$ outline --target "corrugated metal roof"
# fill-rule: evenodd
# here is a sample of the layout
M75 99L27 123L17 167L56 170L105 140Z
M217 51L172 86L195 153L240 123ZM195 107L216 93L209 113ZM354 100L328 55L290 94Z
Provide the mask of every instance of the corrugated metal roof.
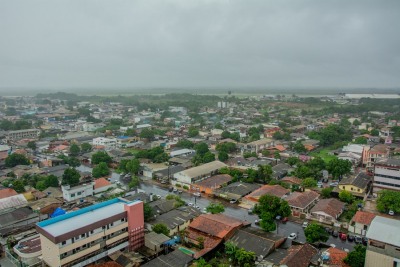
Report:
M400 220L391 219L380 216L376 216L372 221L367 233L367 238L400 247Z

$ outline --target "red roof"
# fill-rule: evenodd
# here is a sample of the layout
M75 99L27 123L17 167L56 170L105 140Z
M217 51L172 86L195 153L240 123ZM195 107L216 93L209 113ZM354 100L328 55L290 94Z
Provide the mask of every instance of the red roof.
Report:
M259 198L264 195L270 195L275 196L281 198L285 195L291 191L279 185L265 185L260 188L254 191L250 194L244 197L247 199L253 201L258 202Z
M281 151L281 152L286 150L286 148L282 145L276 145L275 148L280 151Z
M329 266L346 267L350 267L348 264L344 263L344 259L347 255L348 253L340 249L331 247L325 251L329 253L329 263L328 261Z
M201 232L192 229L188 229L190 230L187 230L187 238L190 239L192 243L196 243L198 242L198 238L201 237L203 238L204 242L203 244L204 248L198 251L194 254L194 258L197 259L201 257L218 246L222 241L223 239L205 234Z
M353 216L352 221L358 223L365 225L370 225L372 221L376 216L375 214L363 211L357 211L355 215Z
M295 192L291 193L287 198L284 199L288 202L289 205L293 207L300 208L304 209L312 203L317 199L319 198L319 194L313 191L307 191L305 192Z
M13 189L9 188L4 188L6 189L1 189L0 192L0 199L1 199L17 195L19 194Z
M243 225L243 221L221 214L203 214L193 220L194 221L188 226L192 229L220 238L225 238L229 233L237 228L242 225Z
M301 185L302 181L302 180L296 177L292 177L286 176L288 177L284 177L284 178L280 180L283 182L294 184L299 185Z
M111 183L104 178L100 178L95 180L95 184L94 188L96 189L110 185Z

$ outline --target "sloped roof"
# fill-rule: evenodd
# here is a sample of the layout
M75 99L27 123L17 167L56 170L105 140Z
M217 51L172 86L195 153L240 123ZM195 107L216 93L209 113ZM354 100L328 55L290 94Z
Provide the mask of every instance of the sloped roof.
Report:
M94 180L95 184L94 188L96 189L110 185L111 183L104 178L98 178L100 179L96 179L95 182Z
M372 176L370 176L363 172L360 172L355 176L345 179L344 179L338 184L343 185L352 185L361 189L366 189L368 185L372 180Z
M316 200L319 196L319 194L313 191L307 191L305 192L294 192L285 198L285 199L288 203L291 206L299 208L305 208L311 203Z
M301 185L302 181L302 180L296 177L290 176L290 177L288 176L281 179L282 182L290 183L294 184Z
M376 216L375 214L363 211L357 211L355 215L353 216L352 221L358 223L365 225L370 225L372 221Z
M310 212L312 213L321 211L335 218L338 215L341 213L345 205L344 203L338 200L333 198L328 198L330 199L322 199L312 208Z
M22 194L18 194L20 195L11 196L6 198L0 199L0 210L8 208L16 207L21 206L27 205L28 202Z
M222 174L218 175L215 175L208 178L197 183L196 184L196 185L208 188L217 188L224 184L229 182L232 180L232 176L231 176L228 174Z
M328 262L329 266L346 267L350 267L348 264L344 263L344 258L349 254L343 250L336 248L331 247L326 250L329 254L329 260Z
M238 227L244 223L242 221L232 217L221 214L202 214L193 221L189 226L191 228L216 237L223 238L233 230Z
M6 189L1 189L0 192L0 199L1 199L17 195L19 194L13 189L11 188L4 188Z
M281 198L285 195L291 191L279 185L265 185L260 188L254 191L245 197L247 199L254 201L258 201L259 198L264 195L272 195Z
M308 267L313 256L318 253L318 249L314 248L314 247L307 243L306 244L300 245L292 245L288 250L288 254L280 263L280 264L284 264L291 267Z

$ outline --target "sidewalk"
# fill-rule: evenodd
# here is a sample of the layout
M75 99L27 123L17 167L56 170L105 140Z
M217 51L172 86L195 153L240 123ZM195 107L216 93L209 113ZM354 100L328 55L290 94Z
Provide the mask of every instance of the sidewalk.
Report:
M13 264L9 259L4 256L5 257L0 258L0 263L1 267L15 267L15 265L13 265Z

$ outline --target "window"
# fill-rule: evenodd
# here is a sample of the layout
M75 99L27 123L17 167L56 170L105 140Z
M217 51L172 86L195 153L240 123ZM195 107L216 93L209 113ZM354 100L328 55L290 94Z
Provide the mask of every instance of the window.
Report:
M102 226L103 231L106 227L107 226Z
M81 234L81 238L84 238L85 236L85 234Z
M93 229L91 232L90 230L90 234L93 234L94 233Z
M83 193L79 192L77 194L78 196L82 194Z
M341 187L344 189L345 189L345 186Z
M65 245L66 243L66 241L64 241L60 244Z
M385 244L377 241L371 240L369 242L370 245L378 248L385 249Z
M358 192L360 192L360 189L357 189Z
M75 193L74 193L70 195L72 196L70 197L75 197Z
M110 223L110 227L114 226L113 225L113 223Z

